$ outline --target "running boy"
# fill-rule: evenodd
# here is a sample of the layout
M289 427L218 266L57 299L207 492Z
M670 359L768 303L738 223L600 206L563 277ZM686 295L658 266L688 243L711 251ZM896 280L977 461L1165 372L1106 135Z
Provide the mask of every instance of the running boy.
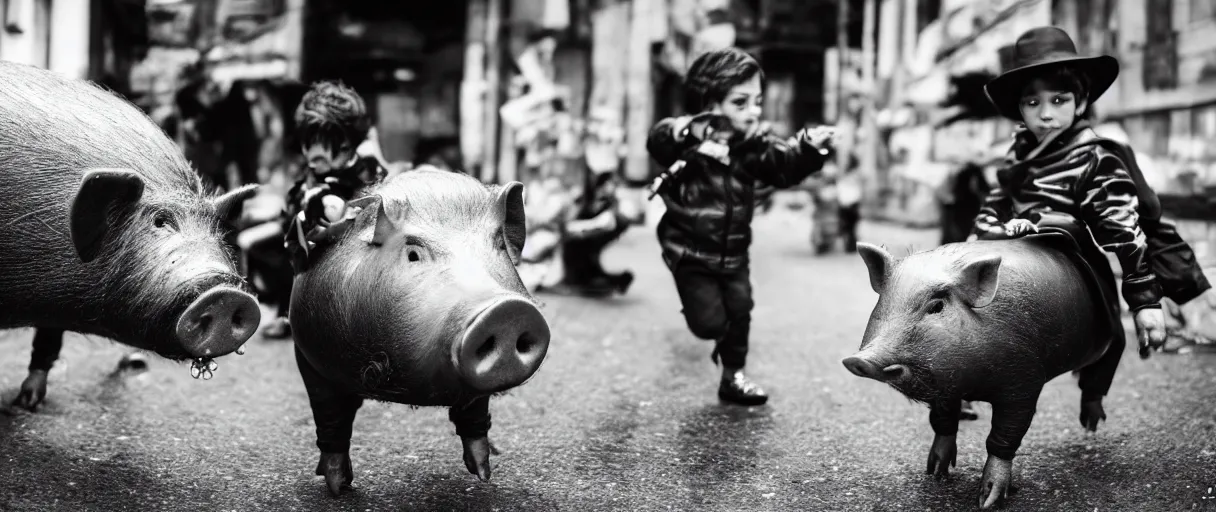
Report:
M820 148L830 139L830 131L803 132L788 143L767 133L760 121L763 102L764 74L758 62L742 50L730 48L706 53L695 60L684 79L685 111L699 113L695 117L664 118L651 131L646 145L653 160L669 171L658 191L668 207L656 230L665 263L673 274L687 324L695 336L717 343L711 358L717 364L720 355L723 370L718 393L721 400L747 405L761 405L768 400L766 392L743 374L749 344L750 314L753 307L748 258L756 181L783 189L797 184L823 167L827 151Z

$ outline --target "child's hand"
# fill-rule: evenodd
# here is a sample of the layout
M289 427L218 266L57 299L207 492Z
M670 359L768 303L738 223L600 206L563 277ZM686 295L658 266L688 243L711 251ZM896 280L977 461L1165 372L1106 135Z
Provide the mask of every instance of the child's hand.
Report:
M1135 313L1134 318L1139 346L1139 352L1142 359L1148 359L1150 349L1159 351L1166 341L1166 333L1163 309L1159 308L1144 308Z
M328 195L321 198L324 216L331 223L336 222L342 218L345 212L346 204L341 198L333 195Z
M1026 234L1039 232L1037 226L1029 220L1023 219L1015 219L1008 221L1005 225L1005 232L1008 237L1018 237Z
M819 126L812 128L806 128L800 131L798 135L798 140L803 140L820 150L820 152L826 154L826 150L831 149L834 144L834 140L837 134L835 126Z

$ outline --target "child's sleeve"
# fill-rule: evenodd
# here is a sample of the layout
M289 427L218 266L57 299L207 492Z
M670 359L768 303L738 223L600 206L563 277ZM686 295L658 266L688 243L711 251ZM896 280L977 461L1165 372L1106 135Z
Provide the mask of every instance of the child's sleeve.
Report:
M1012 217L1012 200L1006 191L1001 186L991 189L986 197L982 206L974 221L972 233L982 239L990 232L994 230L1004 230L1004 224Z
M647 142L647 150L651 157L663 168L668 168L688 150L696 145L700 141L689 134L687 118L668 117L655 124L650 131Z
M1090 178L1082 182L1080 211L1096 240L1103 249L1116 255L1123 273L1122 294L1132 312L1147 308L1159 308L1163 293L1149 265L1146 238L1139 225L1137 188L1120 160L1112 156L1103 155L1090 165L1096 167L1089 173Z
M827 160L826 156L820 153L820 149L801 137L788 141L772 135L760 137L742 143L738 151L742 169L764 184L777 188L787 188L799 184L822 169Z

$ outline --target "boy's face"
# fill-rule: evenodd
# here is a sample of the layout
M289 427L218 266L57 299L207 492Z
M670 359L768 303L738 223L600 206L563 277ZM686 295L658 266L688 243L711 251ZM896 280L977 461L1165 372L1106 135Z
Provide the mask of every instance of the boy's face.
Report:
M318 143L314 143L305 147L303 152L309 169L315 173L323 175L328 173L335 169L339 169L344 167L350 162L354 152L348 149L340 150L335 152L327 145L323 145Z
M1058 90L1051 87L1041 79L1035 79L1024 88L1019 108L1023 121L1036 138L1041 141L1050 134L1069 128L1084 111L1087 106L1085 101L1079 100L1075 94L1069 91Z
M749 80L732 88L720 103L713 104L710 111L716 114L720 114L729 118L735 130L741 133L747 133L754 127L759 124L762 111L763 92L761 86L759 75L755 75Z

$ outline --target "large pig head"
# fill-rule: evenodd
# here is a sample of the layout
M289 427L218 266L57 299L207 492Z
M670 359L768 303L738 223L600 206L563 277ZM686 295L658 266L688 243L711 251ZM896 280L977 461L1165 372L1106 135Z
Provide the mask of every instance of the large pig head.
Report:
M141 174L125 169L93 169L86 172L68 213L70 236L77 255L99 285L96 292L102 309L100 318L116 338L172 359L217 357L237 350L255 332L260 320L260 308L241 277L236 271L231 251L223 242L224 233L239 216L243 202L257 191L257 185L247 186L210 199L199 193L161 194L147 187Z
M872 312L858 353L843 360L844 366L854 374L887 383L912 400L930 402L983 367L975 363L986 351L977 345L983 344L983 319L976 312L991 305L997 296L1001 258L998 254L960 251L961 244L912 255L897 261L883 248L861 242L856 249L868 268L870 285L880 297Z
M446 405L472 395L500 392L522 384L535 373L545 358L550 338L549 326L531 299L515 268L526 237L522 183L488 188L467 175L422 169L401 174L367 196L349 202L349 208L358 209L345 236L297 279L291 321L306 355L330 351L324 340L311 341L312 334L347 340L341 350L360 358L357 385L366 391L410 403ZM329 304L318 303L323 296Z

